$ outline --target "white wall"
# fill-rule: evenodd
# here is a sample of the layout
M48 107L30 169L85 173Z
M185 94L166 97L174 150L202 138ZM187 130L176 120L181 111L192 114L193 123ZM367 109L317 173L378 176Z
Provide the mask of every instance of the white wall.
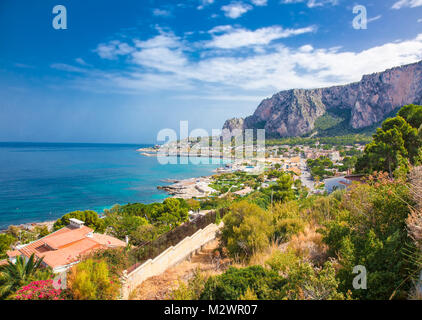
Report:
M142 282L151 277L159 275L169 268L186 259L192 253L207 243L215 239L218 231L222 224L219 225L211 224L203 229L198 230L194 235L185 238L175 246L170 247L167 249L154 259L150 259L127 275L125 271L122 280L122 299L128 299L131 292L139 286Z

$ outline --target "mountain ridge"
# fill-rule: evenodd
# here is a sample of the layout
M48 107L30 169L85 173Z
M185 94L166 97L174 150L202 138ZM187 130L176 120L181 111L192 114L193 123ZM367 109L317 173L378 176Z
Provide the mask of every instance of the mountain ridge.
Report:
M345 114L348 119L348 129L355 130L364 129L382 121L396 109L407 104L422 104L422 60L415 63L399 66L380 72L364 75L360 81L348 84L316 89L293 89L281 91L262 101L252 115L245 118L233 118L226 121L223 128L231 130L238 129L265 129L267 136L276 137L286 137L301 136L314 132L316 120L325 115L339 113Z

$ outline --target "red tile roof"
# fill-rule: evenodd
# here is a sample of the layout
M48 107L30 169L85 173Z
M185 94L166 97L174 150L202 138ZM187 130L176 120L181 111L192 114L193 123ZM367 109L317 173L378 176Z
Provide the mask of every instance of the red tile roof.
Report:
M20 251L16 250L10 250L12 251L7 251L6 254L7 254L9 258L15 257L21 255Z
M47 236L29 244L17 250L8 252L9 257L11 257L22 254L29 257L33 254L39 258L44 257L44 262L53 269L57 267L64 266L77 261L84 255L100 248L115 247L121 247L126 245L125 242L110 236L94 233L91 228L84 226L77 228L67 226Z

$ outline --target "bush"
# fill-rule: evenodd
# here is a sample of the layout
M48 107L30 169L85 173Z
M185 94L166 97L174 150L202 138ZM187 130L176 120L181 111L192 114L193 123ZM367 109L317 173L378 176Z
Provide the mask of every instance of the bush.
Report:
M287 282L273 270L267 270L260 266L253 266L241 269L231 267L224 273L218 276L210 277L206 283L200 298L207 300L236 300L245 296L247 292L253 291L258 299L264 299L271 300L283 298L280 291Z
M384 175L369 178L369 184L355 185L346 192L340 205L344 208L335 220L326 223L326 229L322 229L323 240L329 247L329 253L337 258L341 267L338 273L341 289L344 293L351 289L354 297L361 299L388 299L395 293L397 297L403 297L411 286L411 274L416 271L414 266L409 262L408 256L412 256L416 250L406 231L406 219L410 212L408 205L413 203L409 196L409 189L404 183L398 180L391 180ZM352 281L355 276L352 271L355 265L364 265L368 273L367 285L369 290L353 290Z
M174 300L199 300L204 288L206 282L206 278L203 276L199 270L196 270L193 276L187 283L180 281L178 288L173 290L169 295L169 299Z
M288 219L284 219L277 222L275 227L274 236L277 239L279 239L284 242L288 241L291 237L292 235L297 234L303 231L305 227L305 223L299 218L286 218Z
M46 280L34 281L23 287L17 291L13 298L16 300L64 300L62 290L54 288L52 279ZM59 282L60 285L60 279Z
M234 257L238 256L245 257L250 257L254 252L262 250L269 245L269 238L272 233L271 217L270 214L254 204L251 204L245 201L240 201L242 202L235 203L231 206L229 212L224 218L224 226L221 233L221 242L228 250L230 255Z
M299 259L299 258L293 251L293 250L286 251L288 252L275 251L271 256L266 262L266 263L273 271L284 273L282 274L288 273L291 268L298 263Z
M71 270L68 277L68 287L74 300L112 300L117 298L119 294L119 290L120 286L117 278L111 277L107 264L103 261L95 261L92 259L88 259L74 266Z
M284 289L287 299L292 300L344 300L348 295L343 294L339 289L339 281L336 277L336 273L334 267L331 262L326 262L323 268L316 268L307 262L301 262L299 261L291 266L287 278L287 284Z

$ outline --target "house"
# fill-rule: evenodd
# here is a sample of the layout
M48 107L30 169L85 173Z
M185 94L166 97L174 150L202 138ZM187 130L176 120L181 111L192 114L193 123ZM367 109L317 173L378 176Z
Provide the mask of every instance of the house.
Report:
M342 159L340 155L339 151L333 151L335 152L331 152L329 155L329 157L333 162L337 162L341 160Z
M334 178L329 178L324 180L325 187L325 191L329 193L339 189L346 189L352 182L352 181L345 177L336 177Z
M38 258L43 258L43 265L51 267L54 273L61 273L68 270L71 266L79 262L81 257L94 251L99 249L121 247L127 246L125 242L107 235L96 233L90 228L84 225L84 222L77 219L72 218L69 225L54 232L40 239L26 245L18 246L15 250L6 252L10 262L15 263L17 256L24 256L27 260L33 254Z

